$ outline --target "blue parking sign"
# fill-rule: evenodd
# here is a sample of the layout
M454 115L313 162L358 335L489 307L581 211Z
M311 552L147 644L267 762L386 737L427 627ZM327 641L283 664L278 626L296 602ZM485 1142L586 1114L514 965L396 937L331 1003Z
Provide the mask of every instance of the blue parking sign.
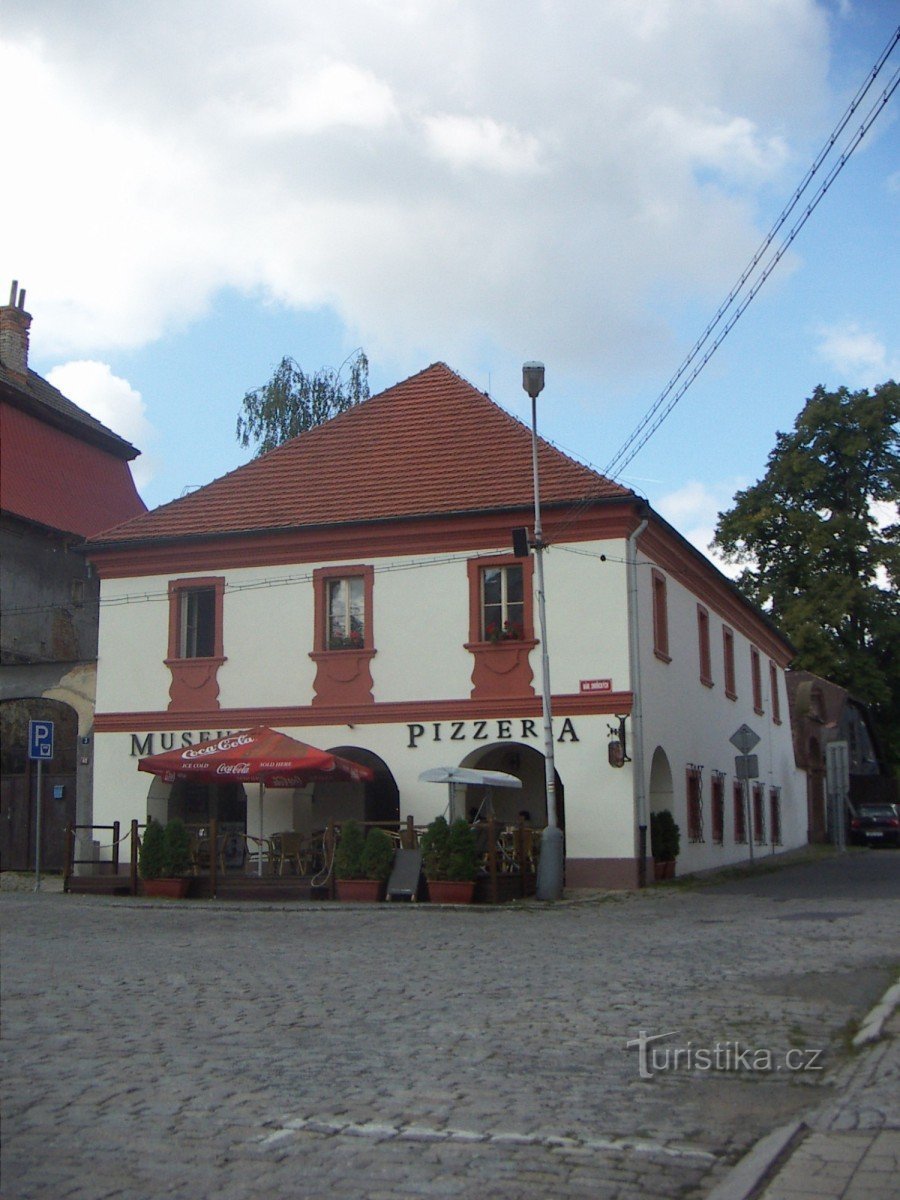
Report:
M49 760L53 758L54 725L53 721L45 721L31 720L29 724L29 758L33 760Z

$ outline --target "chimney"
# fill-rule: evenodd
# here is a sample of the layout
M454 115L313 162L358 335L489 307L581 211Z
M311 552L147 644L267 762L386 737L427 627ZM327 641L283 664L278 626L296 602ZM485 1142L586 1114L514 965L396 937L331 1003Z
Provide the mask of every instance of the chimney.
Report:
M19 290L17 281L13 281L8 306L0 306L0 364L12 375L24 383L28 381L28 367L29 331L32 317L25 309L25 289Z

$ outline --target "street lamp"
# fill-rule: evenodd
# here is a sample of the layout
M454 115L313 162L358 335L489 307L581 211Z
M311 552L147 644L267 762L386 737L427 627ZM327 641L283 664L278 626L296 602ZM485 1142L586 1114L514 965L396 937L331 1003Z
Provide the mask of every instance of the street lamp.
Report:
M533 546L535 553L539 621L541 641L543 729L544 733L547 824L541 839L536 888L537 898L543 900L557 900L563 895L563 836L557 821L554 751L551 703L551 696L542 551L544 547L541 517L539 485L536 400L544 386L544 365L539 362L526 362L523 366L523 388L532 400L532 452L534 507L534 525Z

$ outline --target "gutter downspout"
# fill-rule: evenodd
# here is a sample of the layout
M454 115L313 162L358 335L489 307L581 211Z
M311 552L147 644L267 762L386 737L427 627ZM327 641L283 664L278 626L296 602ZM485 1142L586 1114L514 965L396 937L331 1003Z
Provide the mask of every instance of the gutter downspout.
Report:
M648 817L644 762L642 696L641 684L637 566L637 541L649 524L645 517L627 539L626 561L627 581L630 684L633 698L631 715L632 721L633 773L634 804L638 827L638 888L645 888L647 881L646 874Z

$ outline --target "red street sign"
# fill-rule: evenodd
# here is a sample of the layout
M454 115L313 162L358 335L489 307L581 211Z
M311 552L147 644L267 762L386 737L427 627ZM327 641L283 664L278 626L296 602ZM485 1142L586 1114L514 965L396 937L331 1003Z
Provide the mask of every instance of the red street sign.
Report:
M594 679L592 680L580 680L580 691L582 694L603 693L612 691L612 679Z

